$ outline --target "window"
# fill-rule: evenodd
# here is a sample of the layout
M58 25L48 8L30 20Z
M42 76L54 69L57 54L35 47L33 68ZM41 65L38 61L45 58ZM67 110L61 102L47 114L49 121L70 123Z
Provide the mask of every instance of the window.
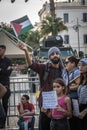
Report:
M87 34L86 34L82 37L84 37L84 44L87 44Z
M68 14L66 12L64 15L64 23L68 23L69 21Z
M69 44L69 35L64 35L64 42L65 44Z
M83 22L87 22L87 13L83 13Z
M85 0L81 0L82 5L85 5Z

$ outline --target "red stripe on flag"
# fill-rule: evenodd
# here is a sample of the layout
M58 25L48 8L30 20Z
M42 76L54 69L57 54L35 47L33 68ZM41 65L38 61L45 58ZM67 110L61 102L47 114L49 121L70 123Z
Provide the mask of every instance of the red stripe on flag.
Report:
M22 25L18 24L13 22L13 26L17 34L19 34L20 30L21 32Z

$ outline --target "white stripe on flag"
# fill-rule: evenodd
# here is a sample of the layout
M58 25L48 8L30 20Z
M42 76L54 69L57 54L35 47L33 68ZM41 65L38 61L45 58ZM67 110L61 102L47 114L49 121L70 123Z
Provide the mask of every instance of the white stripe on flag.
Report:
M23 26L21 27L24 28L30 25L31 24L29 20L27 20L19 24Z

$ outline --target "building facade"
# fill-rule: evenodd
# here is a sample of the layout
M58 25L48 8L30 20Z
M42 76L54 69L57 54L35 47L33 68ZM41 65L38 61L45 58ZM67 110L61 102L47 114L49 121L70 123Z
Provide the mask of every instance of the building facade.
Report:
M58 17L62 18L62 19L68 28L68 31L64 31L59 34L63 37L64 41L64 44L69 45L73 47L73 49L77 50L77 52L82 51L83 51L86 56L87 56L87 0L75 0L73 1L69 1L59 2L55 2L55 13L56 17ZM46 2L43 6L43 7L39 12L39 14L41 22L44 18L45 17L50 14L50 7L49 3Z

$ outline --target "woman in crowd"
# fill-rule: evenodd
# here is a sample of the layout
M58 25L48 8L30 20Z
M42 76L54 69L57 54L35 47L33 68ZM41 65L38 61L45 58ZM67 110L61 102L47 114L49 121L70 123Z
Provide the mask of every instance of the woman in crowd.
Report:
M82 130L87 130L87 58L82 58L84 59L81 59L78 65L79 69L81 73L81 78L80 85L78 89L78 93L79 105L80 112L78 117L80 118L80 124L79 122L80 128Z
M69 85L70 95L71 99L74 99L72 98L77 99L77 95L78 97L77 93L77 89L79 85L80 81L80 72L77 66L79 61L79 59L78 59L74 56L70 56L66 58L65 65L68 72L69 80Z
M27 129L31 128L31 130L34 130L34 125L35 119L34 115L35 113L35 109L33 104L29 102L29 96L28 95L24 95L21 97L21 101L17 107L18 109L19 114L19 118L18 122L19 130L29 130Z
M77 90L79 86L80 82L80 71L77 66L78 66L79 59L78 59L74 56L70 56L66 58L65 65L68 72L69 82L68 89L69 87L69 92L72 103L72 110L74 108L73 104L73 100L78 100L78 97ZM73 113L72 118L69 119L71 130L74 130L79 129L79 121L77 117L76 118L76 114L75 116ZM74 113L74 110L73 111Z

